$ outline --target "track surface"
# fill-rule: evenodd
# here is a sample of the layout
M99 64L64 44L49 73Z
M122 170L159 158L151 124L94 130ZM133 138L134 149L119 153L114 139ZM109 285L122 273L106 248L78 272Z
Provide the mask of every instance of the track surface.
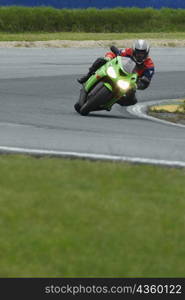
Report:
M0 48L0 63L1 67L0 80L0 146L28 148L33 149L102 154L122 156L185 162L185 129L137 117L128 113L125 108L115 105L111 112L103 112L93 113L87 117L82 117L75 112L73 106L79 95L80 86L75 79L81 74L85 74L89 66L98 56L103 56L108 49L97 48L93 49L65 48L61 49L53 48L42 49L34 48L16 48L8 49ZM155 48L150 51L156 66L156 72L151 86L145 91L137 92L139 102L167 99L184 98L185 94L184 86L185 82L185 52L183 48Z

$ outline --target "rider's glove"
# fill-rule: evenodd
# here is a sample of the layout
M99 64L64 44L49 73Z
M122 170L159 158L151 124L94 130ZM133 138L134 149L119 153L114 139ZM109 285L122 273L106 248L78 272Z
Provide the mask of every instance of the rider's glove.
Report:
M150 81L147 77L143 76L143 77L138 79L137 85L137 89L142 90L146 89L149 85L150 83Z

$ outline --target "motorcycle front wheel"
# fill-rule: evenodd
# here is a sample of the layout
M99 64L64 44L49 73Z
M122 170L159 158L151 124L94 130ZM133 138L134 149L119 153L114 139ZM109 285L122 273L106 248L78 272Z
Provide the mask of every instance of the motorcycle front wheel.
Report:
M99 110L101 105L105 105L107 102L111 100L113 96L113 92L109 90L108 89L102 82L99 82L90 92L87 97L87 100L81 108L80 110L80 114L84 116L88 115L90 113L88 112Z

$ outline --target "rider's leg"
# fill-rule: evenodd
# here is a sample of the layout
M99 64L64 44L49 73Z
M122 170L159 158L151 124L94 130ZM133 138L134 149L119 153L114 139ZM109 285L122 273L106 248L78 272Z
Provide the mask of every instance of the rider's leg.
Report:
M89 72L84 76L78 79L77 79L79 83L83 84L84 83L89 79L92 74L96 72L96 70L106 63L108 61L105 58L101 57L97 59L96 60L89 69Z

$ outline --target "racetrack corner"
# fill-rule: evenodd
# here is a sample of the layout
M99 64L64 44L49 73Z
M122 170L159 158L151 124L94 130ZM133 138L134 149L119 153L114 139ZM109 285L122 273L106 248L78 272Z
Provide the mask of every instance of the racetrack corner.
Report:
M185 100L183 99L165 99L167 100L163 100L149 101L136 104L137 105L127 107L127 111L131 114L137 116L141 118L144 118L161 123L185 128L185 114L183 110L181 110L182 105Z

